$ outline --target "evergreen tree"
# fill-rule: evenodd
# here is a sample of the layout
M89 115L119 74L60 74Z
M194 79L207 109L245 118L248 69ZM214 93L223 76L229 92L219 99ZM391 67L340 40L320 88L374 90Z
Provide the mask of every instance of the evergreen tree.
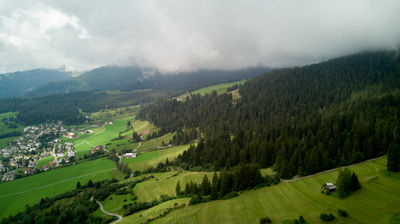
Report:
M88 187L93 187L94 185L91 179L90 181L89 179L88 183Z
M211 195L211 199L217 199L219 190L220 190L219 187L219 181L218 174L214 172L213 178L212 178Z
M191 193L191 191L189 183L188 182L185 186L185 190L184 191L185 195L190 195Z
M180 196L182 194L180 185L180 181L178 181L176 186L175 193L176 191L176 196Z
M209 195L211 192L211 185L208 179L207 175L204 175L203 180L201 184L201 194L205 196Z
M81 187L81 186L80 182L77 182L76 187L76 189L80 189Z
M351 191L355 191L361 188L361 185L358 179L358 177L354 171L351 177L351 184L352 186Z
M351 171L347 168L344 169L339 171L339 174L336 182L337 186L337 191L340 198L343 198L349 195L351 191L352 187L351 176L352 176Z
M387 153L387 170L390 171L395 172L399 172L400 166L400 146L399 144L391 143L389 146Z

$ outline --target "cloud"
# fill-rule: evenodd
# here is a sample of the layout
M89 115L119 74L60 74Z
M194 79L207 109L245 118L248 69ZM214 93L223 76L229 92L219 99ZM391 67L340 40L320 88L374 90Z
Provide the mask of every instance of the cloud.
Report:
M148 0L144 1L134 0L96 0L80 1L76 0L62 1L50 0L32 1L26 0L22 1L2 0L0 6L0 72L6 72L41 67L56 68L65 64L70 70L83 70L105 65L135 65L157 69L164 72L188 71L204 68L234 69L249 66L263 65L268 66L282 66L307 64L342 55L373 49L398 49L400 42L400 28L398 28L400 1L395 0L329 0L325 1L311 0L300 1L290 0L251 0L247 1L225 0L218 1L210 0L199 1L191 0Z

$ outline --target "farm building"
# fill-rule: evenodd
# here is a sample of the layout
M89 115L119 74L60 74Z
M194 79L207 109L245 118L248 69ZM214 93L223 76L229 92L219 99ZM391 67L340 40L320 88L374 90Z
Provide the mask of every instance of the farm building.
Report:
M125 153L124 157L127 158L136 158L137 154L135 153Z
M91 153L94 153L100 151L104 149L104 146L102 145L98 145L96 146L91 149Z
M336 186L332 183L329 182L322 185L322 187L326 190L330 191L331 192L336 191Z
M73 132L69 132L66 137L69 138L71 138L72 139L77 137L77 134Z

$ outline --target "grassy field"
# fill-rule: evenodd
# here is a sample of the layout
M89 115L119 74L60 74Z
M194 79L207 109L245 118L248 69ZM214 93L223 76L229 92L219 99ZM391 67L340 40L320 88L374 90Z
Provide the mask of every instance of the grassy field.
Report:
M38 160L37 167L37 169L39 169L43 167L44 165L48 165L50 161L51 161L55 158L53 156L50 156L46 157L42 159Z
M171 161L173 160L180 154L189 147L188 145L185 145L181 146L175 146L170 148L154 151L148 152L144 152L136 157L137 158L123 158L122 162L128 164L128 165L133 171L138 170L142 170L155 166L160 162L165 162L167 158Z
M219 94L222 94L226 92L228 87L231 87L237 84L242 84L246 82L248 80L243 80L241 81L232 82L228 83L224 83L211 86L206 87L192 92L194 94L209 94L213 91L216 91L218 95Z
M21 124L17 123L16 122L17 127L15 128L9 128L1 119L8 118L16 117L17 113L15 112L7 112L9 113L4 113L0 114L0 134L3 134L15 131L22 131L24 127Z
M8 143L13 141L16 137L9 137L5 138L0 138L0 147L4 147L7 146Z
M16 117L17 113L15 112L9 112L7 113L1 113L0 116L0 135L8 133L17 131L18 132L23 132L23 130L24 126L19 123L16 123L17 127L15 128L9 128L2 120L2 119L7 118ZM4 138L0 138L0 147L5 147L7 144L8 143L13 141L16 137L8 137Z
M143 139L145 140L147 135L159 130L160 129L149 122L148 121L132 120L131 123L132 128L133 126L134 131L138 133L139 134L142 132L148 133L147 134L143 134Z
M140 146L140 151L152 151L157 150L157 147L163 146L162 145L163 140L165 145L166 144L168 145L169 142L172 138L174 134L172 133L168 133L158 138L147 140L149 141L143 141L141 147Z
M126 118L115 120L112 125L108 124L104 125L104 127L88 127L84 129L93 130L93 133L84 134L78 133L78 137L73 140L75 145L75 149L78 156L79 156L85 153L88 153L91 148L97 145L105 145L111 142L112 139L117 138L120 132L126 129L128 120L129 122L132 118L127 116ZM124 133L126 135L130 133Z
M138 113L139 109L139 107L137 104L136 106L132 106L119 108L113 109L104 110L99 112L92 113L90 114L90 118L95 122L99 122L110 121L118 119L121 119L128 116L134 116Z
M95 181L112 178L117 173L114 162L106 159L99 159L97 160L90 161L71 166L52 170L31 176L0 184L0 217L15 213L23 210L26 204L30 204L38 202L42 197L51 197L56 195L76 188L76 184L79 180L83 184L87 183L90 180Z
M121 223L145 223L147 219L155 218L156 217L161 214L169 208L178 207L176 206L186 205L187 207L189 199L176 199L174 200L168 201L146 210L138 212L124 218Z
M381 158L352 166L349 168L358 174L362 187L362 189L354 193L345 199L339 199L335 194L329 195L321 194L320 189L321 185L326 182L335 182L339 171L334 171L328 172L287 183L283 182L277 185L249 191L242 192L238 197L227 200L220 200L182 208L172 212L165 217L154 221L154 223L258 223L260 218L268 216L272 219L273 223L281 223L286 220L298 218L301 214L310 223L322 223L318 216L322 213L333 213L338 219L331 223L393 223L399 219L400 209L400 174L394 174L386 171L386 158ZM164 187L163 191L172 192L175 185L169 184L165 184L169 181L164 181L158 185ZM349 218L340 218L337 214L337 209L344 209L349 213ZM148 195L152 193L141 193L144 195Z
M202 179L206 174L211 182L212 178L213 172L184 172L178 173L178 171L173 171L154 175L156 177L147 181L140 183L136 186L134 190L137 196L139 201L150 201L154 199L159 199L160 195L165 194L172 196L175 196L175 188L178 181L180 181L180 185L182 190L184 190L186 184L192 181L196 183L201 183Z

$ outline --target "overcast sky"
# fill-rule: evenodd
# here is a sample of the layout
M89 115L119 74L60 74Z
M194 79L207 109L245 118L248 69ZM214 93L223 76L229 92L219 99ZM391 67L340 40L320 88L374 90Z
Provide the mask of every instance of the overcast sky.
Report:
M302 65L365 50L378 49L397 49L400 44L400 0L394 0L265 0L244 0L240 1L228 0L162 0L158 1L148 0L36 0L0 0L0 73L37 68L58 68L65 64L68 70L82 71L105 65L135 65L157 69L164 72L188 71L203 68L233 69L256 65L275 66Z

